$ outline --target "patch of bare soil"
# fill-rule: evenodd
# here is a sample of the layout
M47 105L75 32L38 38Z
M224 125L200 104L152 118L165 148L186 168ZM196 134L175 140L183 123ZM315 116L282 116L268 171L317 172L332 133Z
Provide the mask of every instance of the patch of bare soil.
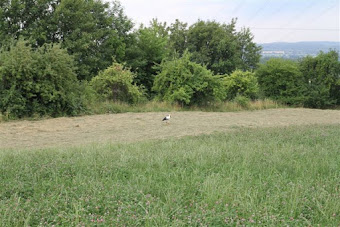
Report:
M241 127L277 127L295 125L324 124L336 124L340 125L340 110L290 109L273 109L269 110L238 112L173 112L171 116L171 122L167 124L161 121L167 113L156 112L148 113L131 113L100 115L69 118L60 118L35 121L20 121L0 123L0 148L34 148L59 147L88 144L90 143L127 142L174 137L180 137L190 135L207 134L219 131L226 131Z

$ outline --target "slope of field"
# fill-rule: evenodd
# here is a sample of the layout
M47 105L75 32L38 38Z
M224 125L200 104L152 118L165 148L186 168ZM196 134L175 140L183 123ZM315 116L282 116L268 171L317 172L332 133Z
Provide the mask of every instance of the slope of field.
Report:
M0 148L33 148L56 147L79 145L94 143L121 142L129 142L153 139L158 139L178 137L189 135L207 134L218 131L227 131L242 127L269 127L299 125L322 124L340 124L340 111L336 110L289 109L273 109L271 110L219 113L215 112L176 112L172 113L171 123L167 125L160 121L166 113L131 113L89 116L69 118L60 118L37 121L19 121L3 123L0 124Z

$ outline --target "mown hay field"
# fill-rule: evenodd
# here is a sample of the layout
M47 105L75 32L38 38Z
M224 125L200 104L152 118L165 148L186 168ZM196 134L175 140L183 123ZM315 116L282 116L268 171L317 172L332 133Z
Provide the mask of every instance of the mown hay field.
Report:
M253 111L231 112L172 112L171 124L165 124L161 121L167 113L163 112L152 113L130 113L99 115L69 118L59 118L36 121L17 121L4 123L0 123L0 148L32 148L63 147L74 146L95 143L105 143L128 142L179 137L190 135L194 135L207 134L215 132L235 130L241 128L252 128L275 127L298 125L327 124L340 124L340 110L329 110L299 109L289 108L287 109L276 109Z

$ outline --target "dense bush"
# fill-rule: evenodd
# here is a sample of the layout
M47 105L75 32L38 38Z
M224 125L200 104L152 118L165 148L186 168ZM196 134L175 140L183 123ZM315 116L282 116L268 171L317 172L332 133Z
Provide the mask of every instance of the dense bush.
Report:
M32 49L30 45L25 41L21 40L7 48L3 48L0 53L0 109L2 113L5 113L11 117L17 117L30 116L34 114L57 116L66 114L71 115L78 113L83 107L83 103L79 96L81 92L76 77L73 58L63 49L58 45L44 45L37 49Z
M190 61L190 54L186 51L181 58L162 62L160 66L160 73L156 76L153 89L157 94L157 98L161 100L168 101L172 103L176 103L188 105L191 104L203 104L211 101L223 99L223 86L220 77L214 76L212 72L201 65Z
M330 51L329 53L325 53L321 52L318 56L314 57L309 56L302 59L300 63L300 69L303 75L304 79L304 83L307 89L305 91L305 98L304 105L308 107L318 108L322 108L336 104L339 105L340 103L340 64L339 60L338 53L334 51Z
M226 88L226 96L228 100L232 100L233 99L238 95L240 95L251 99L255 99L257 96L259 88L258 87L257 78L256 78L254 73L248 71L244 72L240 70L236 70L230 75L226 76L223 80L223 82Z
M124 102L133 103L137 103L143 99L143 94L142 89L133 83L134 75L130 70L124 69L122 65L114 62L111 66L92 79L90 83L99 96L100 96L106 100L120 101Z
M289 104L298 105L302 105L306 107L319 108L325 108L340 104L340 69L339 54L335 51L331 51L327 53L320 52L316 57L308 56L303 58L298 62L294 62L289 60L279 59L270 59L264 64L262 64L256 72L260 87L260 91L267 97Z
M298 63L290 60L280 59L270 59L264 64L260 65L256 73L261 91L265 96L282 102L288 104L302 104L305 97L303 96L305 88L303 80L303 75L299 69Z
M240 95L238 95L232 100L240 106L244 108L248 108L250 105L250 99L247 97Z

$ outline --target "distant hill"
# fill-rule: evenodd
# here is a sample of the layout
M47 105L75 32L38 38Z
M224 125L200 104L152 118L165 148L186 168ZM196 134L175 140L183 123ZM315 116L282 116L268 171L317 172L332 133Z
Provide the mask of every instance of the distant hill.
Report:
M263 43L258 45L262 46L262 58L275 57L281 57L294 59L303 57L308 55L315 56L321 51L326 52L331 50L335 50L340 52L340 42L314 41L316 42L299 42L291 43L285 42Z

